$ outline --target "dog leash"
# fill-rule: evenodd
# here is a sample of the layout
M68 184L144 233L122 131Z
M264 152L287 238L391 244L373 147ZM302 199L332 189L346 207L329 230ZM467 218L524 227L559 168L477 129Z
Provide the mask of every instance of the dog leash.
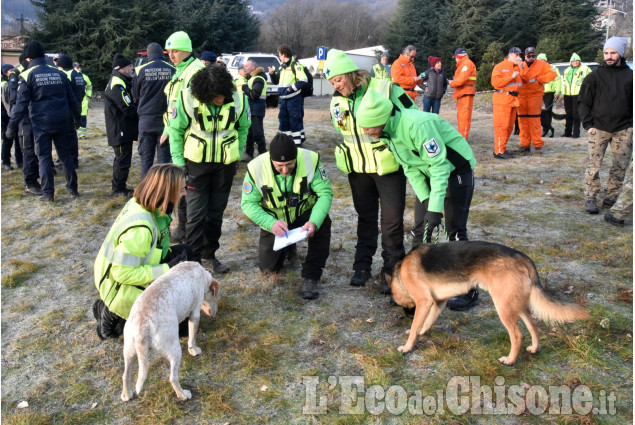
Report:
M443 233L447 236L444 237L446 238L445 242L449 242L449 237L447 233L444 225L442 221L437 228L436 236L434 242L430 241L431 242L427 242L428 228L428 223L426 223L424 230L424 236L426 240L425 243L431 243L438 244L439 242L439 237L442 229Z

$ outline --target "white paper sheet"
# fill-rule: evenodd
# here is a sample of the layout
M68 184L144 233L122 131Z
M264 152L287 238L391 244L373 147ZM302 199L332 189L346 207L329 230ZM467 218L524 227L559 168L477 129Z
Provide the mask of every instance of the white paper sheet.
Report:
M298 242L306 238L308 234L308 230L303 230L299 227L291 230L287 232L286 236L281 237L277 236L275 238L273 249L275 252L285 247Z

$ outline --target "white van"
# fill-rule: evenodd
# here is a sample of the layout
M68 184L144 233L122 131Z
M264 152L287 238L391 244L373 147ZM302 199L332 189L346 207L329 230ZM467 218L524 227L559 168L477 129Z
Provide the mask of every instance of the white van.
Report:
M278 90L277 85L271 84L271 80L268 71L268 67L274 67L277 71L281 64L279 58L274 54L254 52L241 52L237 53L234 53L229 61L227 69L235 80L238 76L238 68L242 67L246 61L251 60L255 61L258 65L264 69L267 76L267 106L272 107L276 107L278 104Z

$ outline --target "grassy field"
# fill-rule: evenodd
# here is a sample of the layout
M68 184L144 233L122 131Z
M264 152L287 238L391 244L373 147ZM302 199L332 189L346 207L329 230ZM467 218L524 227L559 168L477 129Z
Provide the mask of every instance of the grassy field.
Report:
M92 276L95 254L125 200L109 196L113 151L106 145L102 103L91 103L88 138L80 142L79 200L71 200L58 175L55 205L41 205L35 197L25 194L20 171L2 172L2 397L2 424L586 424L632 424L633 407L632 220L622 229L605 224L601 215L585 215L582 194L587 139L559 139L564 123L555 122L556 138L546 140L544 154L501 161L492 158L493 135L490 98L477 96L470 141L477 158L476 185L469 221L470 239L503 243L527 253L535 261L547 292L560 301L581 303L590 309L594 320L563 325L540 324L542 350L537 356L522 352L514 367L501 366L496 359L509 351L509 338L485 292L475 308L465 313L447 310L408 356L396 351L405 341L411 322L378 291L379 251L373 260L374 283L361 289L349 286L356 240L356 218L346 177L336 169L332 151L339 140L329 121L328 99L309 99L305 109L306 147L319 152L335 191L331 252L320 287L321 297L310 303L299 298L300 260L294 260L280 276L262 275L256 267L258 228L240 212L240 191L246 165L240 165L225 214L219 259L233 266L231 272L219 277L223 294L216 319L202 318L198 341L204 353L195 359L185 351L180 373L182 386L192 391L193 399L179 403L168 381L168 363L153 355L148 380L141 396L128 403L121 402L122 340L98 340L90 306L97 295ZM413 192L409 186L405 223L407 248L413 220ZM268 141L276 133L277 111L269 109L264 123ZM456 125L454 103L445 98L441 116ZM129 184L138 184L140 167L136 149ZM606 181L610 153L600 176ZM517 136L512 136L508 147L519 148ZM299 244L298 254L303 259L307 243ZM530 337L521 324L525 346ZM558 402L557 391L565 394Z

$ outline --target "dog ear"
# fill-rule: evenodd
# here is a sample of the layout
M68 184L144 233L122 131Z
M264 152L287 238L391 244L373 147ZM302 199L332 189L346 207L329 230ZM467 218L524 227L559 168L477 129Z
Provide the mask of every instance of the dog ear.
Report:
M215 299L219 299L220 295L220 286L219 282L212 278L212 281L210 285L210 289Z

